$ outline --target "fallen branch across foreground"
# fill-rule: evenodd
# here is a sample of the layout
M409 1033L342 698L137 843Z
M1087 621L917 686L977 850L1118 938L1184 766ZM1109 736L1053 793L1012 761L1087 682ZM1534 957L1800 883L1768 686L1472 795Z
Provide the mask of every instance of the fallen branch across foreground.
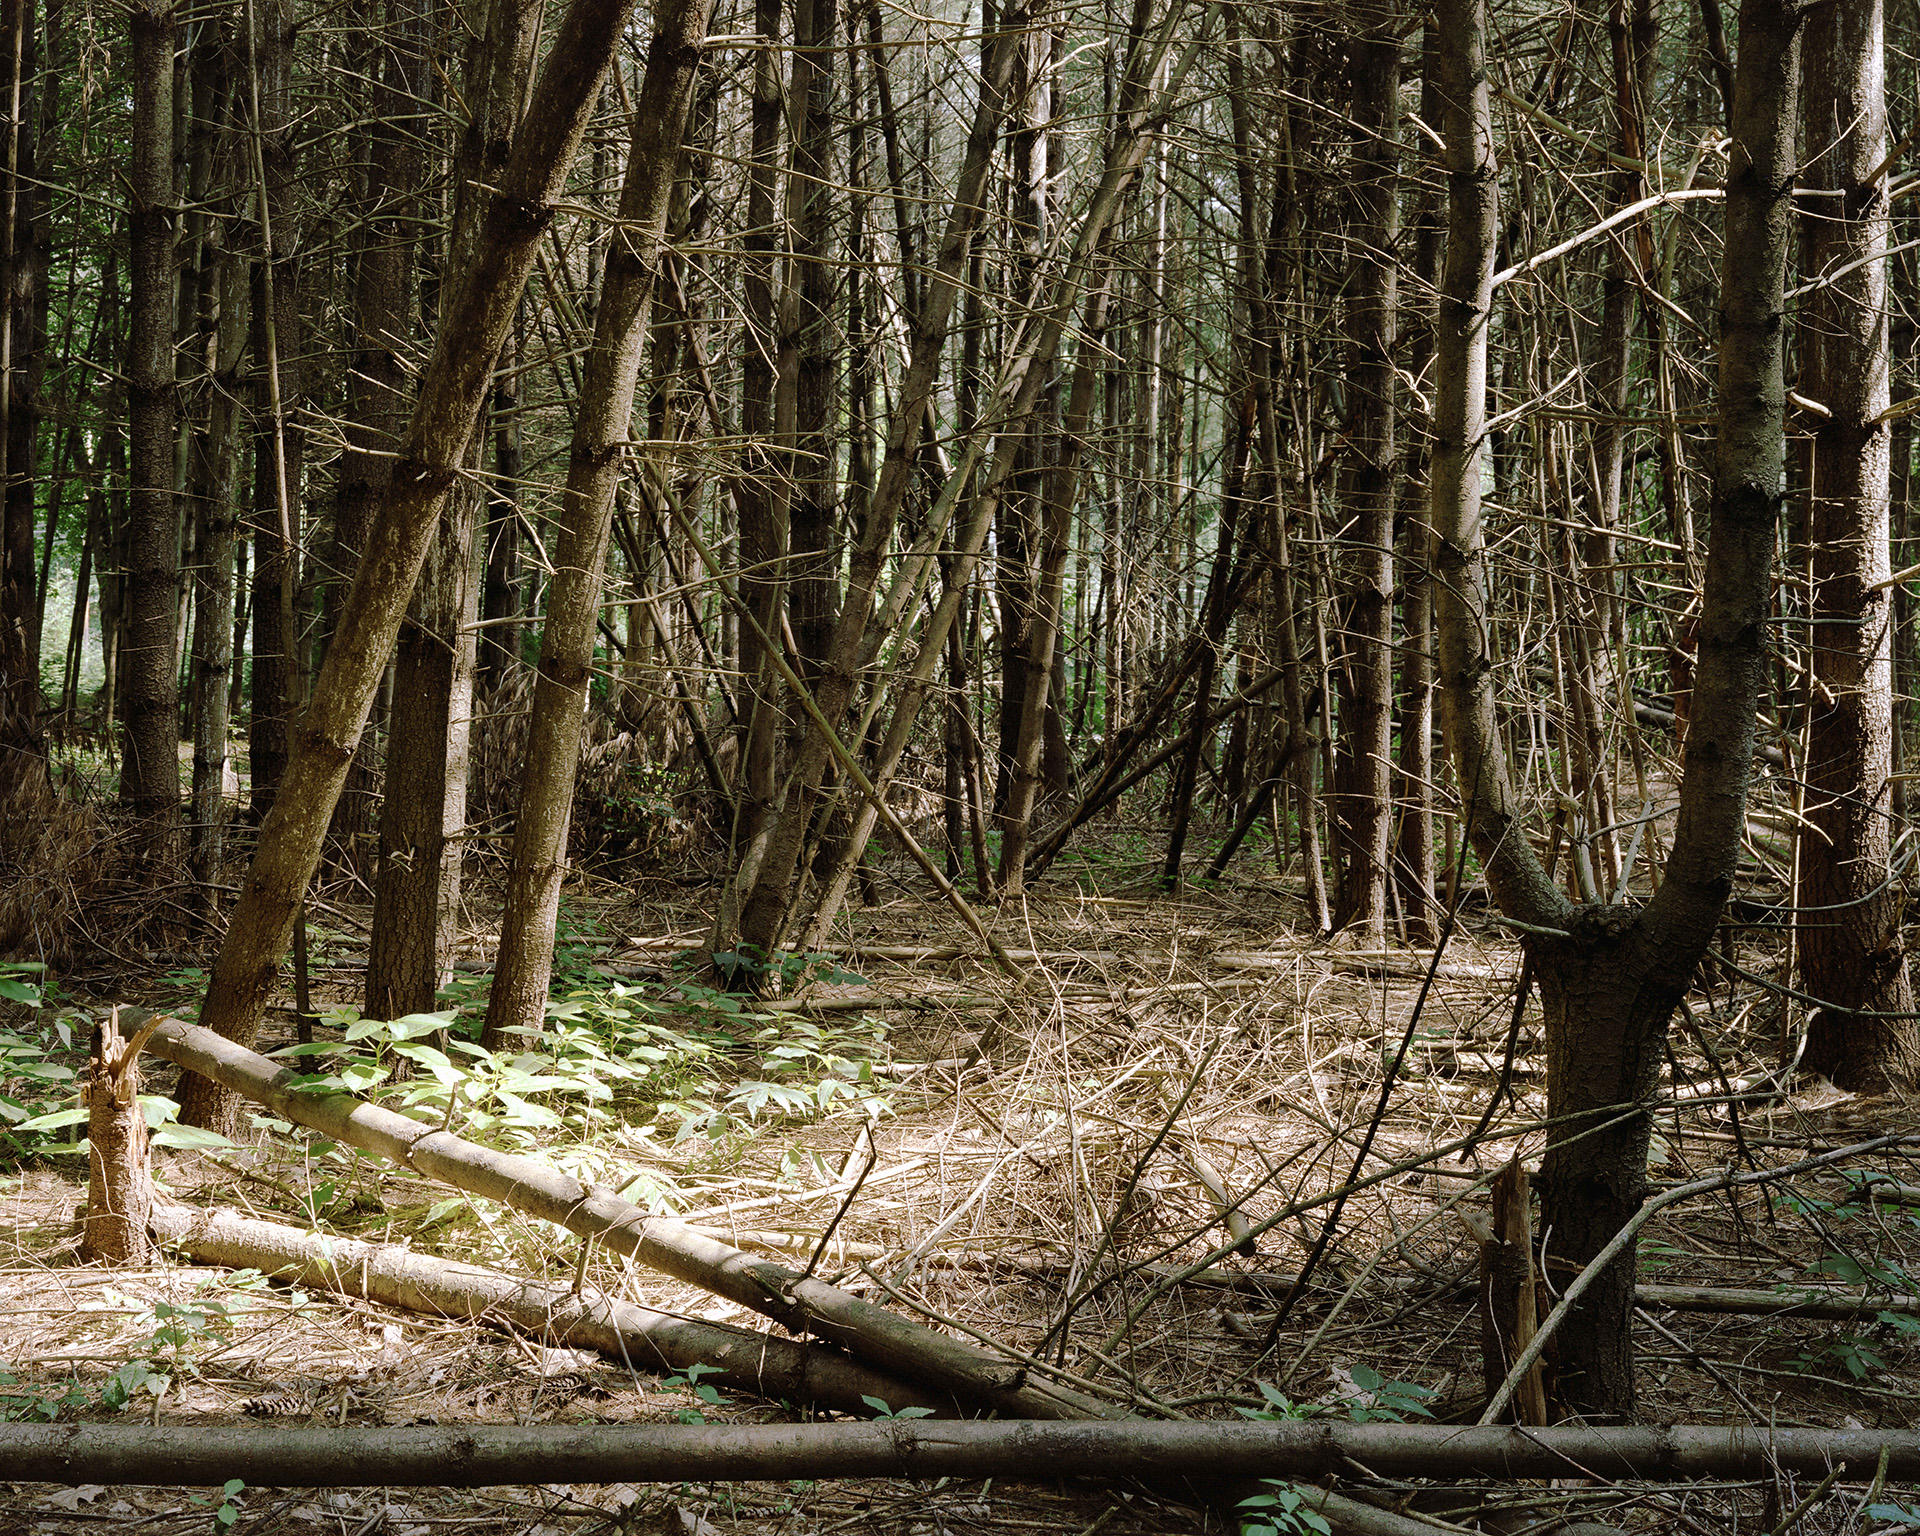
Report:
M867 1423L760 1425L649 1425L288 1428L284 1426L0 1425L0 1480L184 1486L219 1485L234 1477L256 1486L478 1486L534 1482L699 1481L848 1477L1057 1479L1066 1476L1125 1476L1152 1480L1330 1476L1364 1465L1379 1475L1441 1479L1589 1477L1648 1482L1767 1479L1781 1472L1904 1480L1920 1477L1920 1432L1686 1426L1513 1428L1319 1422L889 1421Z
M712 1366L711 1384L776 1400L803 1402L864 1415L875 1399L896 1412L911 1406L954 1415L961 1407L951 1396L930 1394L827 1348L726 1325L688 1319L567 1285L520 1278L391 1246L346 1239L228 1213L159 1205L150 1215L153 1237L197 1264L258 1270L270 1277L402 1309L519 1328L548 1344L589 1347L629 1366L650 1371Z
M1023 1419L1109 1417L1117 1410L1097 1397L1030 1374L1030 1365L954 1339L886 1311L834 1286L701 1235L686 1224L648 1213L604 1188L587 1185L533 1158L497 1151L342 1092L307 1092L293 1086L297 1074L204 1028L166 1017L153 1030L147 1049L333 1139L381 1156L454 1188L497 1200L630 1256L640 1263L763 1314L794 1333L823 1339L878 1370L916 1382L926 1392L957 1394L972 1407ZM123 1009L122 1021L137 1029L154 1015Z

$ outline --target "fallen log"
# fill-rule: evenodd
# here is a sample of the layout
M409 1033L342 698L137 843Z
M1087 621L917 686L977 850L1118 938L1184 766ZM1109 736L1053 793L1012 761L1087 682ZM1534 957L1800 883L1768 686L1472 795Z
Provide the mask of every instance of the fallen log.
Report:
M521 1329L547 1344L592 1348L618 1362L649 1371L683 1370L696 1365L716 1368L706 1378L711 1384L776 1400L810 1403L865 1416L877 1399L896 1413L909 1406L952 1415L962 1407L951 1395L928 1393L829 1349L741 1328L683 1318L582 1288L517 1277L392 1246L322 1235L279 1223L165 1204L152 1211L151 1235L198 1265L257 1270L271 1278L402 1309Z
M1920 1316L1920 1296L1792 1285L1779 1289L1751 1288L1695 1287L1639 1283L1634 1297L1641 1306L1655 1305L1685 1311L1847 1321L1886 1312Z
M1508 970L1499 967L1445 962L1434 967L1414 951L1395 956L1327 948L1294 952L1218 951L1210 957L1212 965L1221 969L1246 972L1283 972L1322 964L1334 969L1407 980L1423 980L1431 973L1436 979L1487 982L1508 980Z
M1683 1425L1628 1427L1469 1427L1323 1421L1081 1422L892 1420L864 1423L733 1425L208 1426L164 1427L126 1424L0 1425L0 1480L214 1487L236 1477L253 1486L485 1486L506 1484L816 1479L842 1477L1055 1479L1068 1476L1122 1476L1157 1481L1350 1475L1357 1464L1383 1476L1430 1479L1579 1477L1648 1482L1840 1475L1901 1481L1920 1477L1920 1431L1785 1429Z
M1011 1418L1108 1417L1116 1410L1098 1398L1043 1379L1029 1379L1029 1366L906 1320L830 1284L741 1252L670 1218L651 1215L606 1189L584 1184L534 1159L477 1145L445 1130L337 1091L309 1092L294 1086L298 1074L198 1026L163 1017L152 1032L149 1050L302 1124L467 1193L494 1199L633 1257L636 1261L765 1315L790 1331L823 1339L873 1367ZM157 1016L125 1010L122 1017L146 1023Z

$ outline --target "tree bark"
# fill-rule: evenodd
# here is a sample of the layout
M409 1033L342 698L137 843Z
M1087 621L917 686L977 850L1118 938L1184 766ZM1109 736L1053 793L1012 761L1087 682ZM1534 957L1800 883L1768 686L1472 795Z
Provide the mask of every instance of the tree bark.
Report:
M554 46L535 83L526 122L484 214L474 260L451 272L443 320L389 484L370 528L362 562L297 737L281 795L261 832L260 844L216 963L201 1020L231 1040L252 1040L272 989L306 886L317 864L328 824L431 537L474 430L493 364L569 171L628 13L628 0L572 0L555 31ZM232 1124L233 1098L190 1076L181 1087L182 1121L211 1128Z
M118 1008L94 1029L88 1074L83 1087L83 1100L88 1112L89 1166L88 1201L81 1234L81 1252L88 1259L123 1265L145 1262L151 1248L146 1226L152 1195L147 1131L139 1099L140 1077L138 1055L146 1030L130 1040L121 1034Z
M198 530L193 631L193 755L191 860L202 910L211 913L219 906L213 887L218 882L225 846L235 576L234 553L237 532L236 469L239 440L238 378L244 359L250 320L248 263L210 229L204 258L212 268L205 281L216 297L217 323L212 339L207 415L193 435L189 460L189 496ZM232 172L236 140L225 124L224 171Z
M1801 309L1801 391L1820 405L1807 458L1807 540L1812 578L1805 819L1798 838L1796 917L1804 989L1822 1001L1809 1020L1804 1064L1845 1088L1881 1092L1910 1079L1920 1058L1914 999L1900 927L1904 896L1891 870L1892 604L1889 538L1889 382L1884 18L1881 0L1837 0L1812 12L1807 22L1804 144L1810 163L1802 184L1831 193L1810 198L1802 217L1804 281L1819 283Z
M366 543L371 520L390 478L393 451L407 422L408 369L413 353L415 235L423 157L418 146L426 87L423 26L418 0L370 0L370 8L384 11L385 24L370 47L371 109L366 126L362 213L352 234L352 344L347 379L347 407L336 487L331 581L323 598L323 623L329 643ZM373 732L362 737L330 830L340 858L365 878L374 870L373 819L377 795Z
M737 1327L689 1319L558 1282L527 1279L384 1244L364 1242L235 1215L162 1205L153 1211L151 1224L163 1245L197 1264L256 1270L277 1280L370 1300L386 1306L520 1329L548 1347L589 1347L625 1368L675 1372L702 1365L702 1378L727 1389L865 1415L875 1397L897 1412L911 1406L952 1414L956 1405L951 1395L927 1393L814 1344Z
M285 1425L162 1427L119 1424L7 1425L0 1428L0 1475L9 1480L218 1487L234 1476L267 1487L473 1487L542 1481L662 1483L859 1477L1057 1480L1072 1475L1213 1483L1235 1478L1341 1476L1358 1464L1390 1477L1506 1480L1575 1477L1635 1482L1754 1481L1789 1473L1814 1481L1836 1470L1856 1483L1874 1479L1885 1455L1886 1476L1898 1484L1920 1475L1920 1457L1910 1431L1855 1428L1841 1430L1674 1425L1625 1429L1576 1426L1483 1428L1337 1421L1040 1423L976 1421L925 1425L891 1420L873 1423L702 1425L650 1424L289 1427ZM1304 1500L1350 1530L1378 1532L1445 1529L1344 1499L1329 1507L1313 1489Z

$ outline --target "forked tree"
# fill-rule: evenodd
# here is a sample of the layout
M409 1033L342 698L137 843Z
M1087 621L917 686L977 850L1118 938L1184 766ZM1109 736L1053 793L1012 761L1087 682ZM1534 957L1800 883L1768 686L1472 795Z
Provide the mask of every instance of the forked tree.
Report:
M1792 237L1801 12L1788 0L1742 0L1722 249L1718 432L1695 688L1674 838L1659 884L1648 900L1574 903L1560 892L1535 850L1509 771L1496 717L1481 492L1486 439L1487 349L1499 204L1486 57L1484 0L1440 0L1437 10L1449 233L1437 327L1431 482L1439 662L1445 728L1469 838L1499 908L1522 927L1545 1016L1551 1139L1540 1174L1549 1279L1558 1287L1594 1260L1643 1204L1653 1109L1669 1023L1710 943L1732 885L1741 846L1766 656L1773 542L1782 497L1786 257ZM1636 1404L1630 1327L1636 1262L1631 1245L1608 1264L1560 1329L1560 1392L1567 1405L1600 1419L1630 1417Z

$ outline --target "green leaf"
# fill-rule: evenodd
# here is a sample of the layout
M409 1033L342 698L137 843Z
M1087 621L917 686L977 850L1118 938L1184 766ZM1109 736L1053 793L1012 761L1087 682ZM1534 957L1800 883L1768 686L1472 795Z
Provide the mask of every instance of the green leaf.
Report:
M150 1138L153 1146L170 1149L198 1151L236 1149L237 1144L220 1133L198 1127L174 1124L165 1124L154 1130Z
M25 1131L51 1130L85 1122L88 1118L88 1111L83 1107L72 1107L45 1113L20 1122L16 1128Z

